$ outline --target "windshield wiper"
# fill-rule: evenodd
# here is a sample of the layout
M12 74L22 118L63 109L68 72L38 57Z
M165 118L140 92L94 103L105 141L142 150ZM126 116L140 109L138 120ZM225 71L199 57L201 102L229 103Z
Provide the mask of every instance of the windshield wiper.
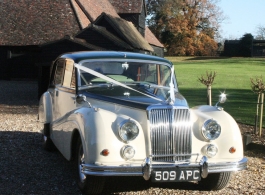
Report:
M168 89L169 91L170 87L168 86L159 85L151 83L139 82L129 82L131 83L124 82L123 84L130 86L136 86L140 88L150 88L148 89L153 88Z
M96 88L112 88L114 86L118 86L112 83L101 83L99 84L92 84L81 86L80 85L79 90L82 90Z

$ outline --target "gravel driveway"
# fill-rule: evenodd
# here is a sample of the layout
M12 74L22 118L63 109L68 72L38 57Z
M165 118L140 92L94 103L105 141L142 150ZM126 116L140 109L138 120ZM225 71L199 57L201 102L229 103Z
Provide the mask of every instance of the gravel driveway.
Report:
M74 173L72 163L65 160L59 152L48 153L42 149L42 139L37 122L37 83L34 81L0 81L0 195L12 194L81 194L74 179ZM211 192L204 191L198 187L196 183L153 184L153 183L144 181L141 177L127 178L118 177L108 178L103 194L131 194L129 195L146 194L154 195L161 194L243 194L265 194L265 149L260 150L255 149L244 152L248 159L248 170L238 172L234 174L230 183L227 188L217 192L209 191ZM249 130L250 126L240 125L240 128L244 128L244 132ZM255 142L259 143L259 139Z

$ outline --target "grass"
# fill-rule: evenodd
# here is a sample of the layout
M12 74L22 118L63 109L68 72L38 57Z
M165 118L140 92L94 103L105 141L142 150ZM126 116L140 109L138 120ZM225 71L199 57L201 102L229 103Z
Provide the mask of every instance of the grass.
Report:
M228 98L227 102L221 105L226 111L234 117L236 121L246 124L254 125L255 122L257 95L251 91L251 87L250 78L262 77L265 78L265 58L215 58L183 57L165 57L169 60L172 61L175 66L175 70L177 77L180 92L185 96L189 103L190 107L207 103L206 96L207 91L206 86L200 83L198 79L202 75L206 76L206 71L216 71L217 75L212 86L212 102L213 106L217 102L220 92L226 92ZM262 126L265 126L264 121Z

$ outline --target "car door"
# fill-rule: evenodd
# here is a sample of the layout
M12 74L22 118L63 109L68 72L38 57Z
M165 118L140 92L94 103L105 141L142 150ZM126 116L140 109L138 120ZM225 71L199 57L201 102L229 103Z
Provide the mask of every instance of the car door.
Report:
M54 104L56 108L56 119L59 120L57 119L63 120L66 116L66 114L72 111L76 108L75 99L76 94L75 83L75 73L74 64L72 60L70 60L66 59L65 61L64 59L64 66L62 82L60 85L56 85L55 88L55 93L54 100L55 100Z
M75 78L75 74L74 61L67 59L59 59L56 63L56 68L54 76L54 88L51 89L50 93L52 97L53 105L53 113L52 134L52 138L54 143L59 150L63 152L64 145L65 133L64 129L68 119L68 115L75 110L76 106L75 98L76 94Z

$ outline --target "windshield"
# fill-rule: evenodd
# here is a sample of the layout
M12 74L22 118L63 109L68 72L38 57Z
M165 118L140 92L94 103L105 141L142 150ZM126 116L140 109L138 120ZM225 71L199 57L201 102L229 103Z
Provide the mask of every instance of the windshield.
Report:
M121 63L123 62L86 62L81 65L86 67L120 82L144 82L163 86L167 86L169 87L171 71L170 67L164 65L144 63L134 62L127 63L127 62ZM103 82L108 82L94 75L81 70L81 85L96 84Z
M143 96L143 94L136 92L139 91L149 95L156 96L163 96L159 99L165 100L167 98L171 80L171 68L164 64L153 63L139 62L131 62L109 61L96 61L94 62L86 62L82 63L82 67L87 68L93 72L80 69L80 89L85 89L90 92L97 93L102 95L113 96L124 96L124 94L131 96ZM135 89L135 91L121 90L122 87L123 89L125 85L129 87ZM111 86L111 91L101 88L110 88ZM118 83L113 81L114 80L120 82ZM122 91L122 93L118 93L118 91ZM119 84L120 83L124 85Z

